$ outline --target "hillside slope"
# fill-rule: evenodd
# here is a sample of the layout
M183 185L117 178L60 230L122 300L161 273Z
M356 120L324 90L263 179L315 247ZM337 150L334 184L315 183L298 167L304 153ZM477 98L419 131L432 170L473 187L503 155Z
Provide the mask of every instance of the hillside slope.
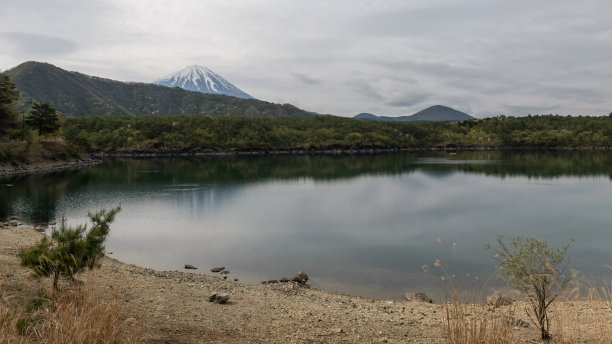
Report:
M368 113L360 113L352 118L363 120L388 121L417 122L451 121L458 121L475 119L475 118L463 112L441 105L434 105L409 116L400 116L396 117L386 116L378 116Z
M311 117L312 114L289 104L277 104L251 99L244 99L223 95L206 94L184 90L177 87L171 88L147 83L128 83L90 76L76 72L70 72L47 63L27 62L5 72L11 79L21 93L20 108L26 108L33 102L47 102L63 113L76 116L109 114L116 115L135 115L158 114L166 115L187 114L200 114L214 116L283 117L281 116L302 117Z

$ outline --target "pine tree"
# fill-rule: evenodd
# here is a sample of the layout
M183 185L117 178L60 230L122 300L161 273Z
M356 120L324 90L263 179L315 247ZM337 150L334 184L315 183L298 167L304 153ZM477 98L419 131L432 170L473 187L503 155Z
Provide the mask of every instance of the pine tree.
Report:
M47 103L33 103L31 112L25 119L25 123L29 126L35 129L39 129L39 135L43 135L49 133L53 133L59 128L58 117L56 109Z
M4 129L13 125L16 114L14 107L10 104L17 100L19 96L19 92L15 88L15 86L7 75L0 74L0 135L3 135Z
M92 214L91 211L88 215L92 223L91 229L87 229L87 224L80 225L75 228L67 227L65 218L63 215L59 228L53 230L50 238L45 236L35 245L29 248L22 249L19 254L22 265L32 268L36 276L44 277L54 275L53 288L57 291L59 276L61 275L71 278L77 273L86 268L92 269L99 266L98 260L104 256L104 242L110 230L110 225L121 208L119 206L108 211L104 209Z

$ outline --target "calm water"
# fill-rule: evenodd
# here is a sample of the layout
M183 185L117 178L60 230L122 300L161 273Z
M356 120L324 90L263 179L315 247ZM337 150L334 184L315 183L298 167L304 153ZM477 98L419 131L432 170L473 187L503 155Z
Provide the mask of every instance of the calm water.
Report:
M494 241L499 233L509 237L520 234L549 239L556 246L575 240L569 251L571 267L595 278L612 277L612 218L612 152L462 152L452 155L442 152L338 156L215 157L198 159L110 160L82 171L0 180L0 218L15 215L43 226L60 218L63 211L73 224L85 221L87 211L121 204L123 208L112 227L106 250L122 261L157 269L180 270L186 263L196 265L205 273L212 266L225 265L231 272L230 277L249 283L289 276L299 270L307 271L315 287L357 295L399 299L407 292L440 290L442 271L432 265L437 258L448 265L452 273L471 276L464 280L480 288L495 269L495 262L481 245ZM430 272L422 271L425 264L431 268Z

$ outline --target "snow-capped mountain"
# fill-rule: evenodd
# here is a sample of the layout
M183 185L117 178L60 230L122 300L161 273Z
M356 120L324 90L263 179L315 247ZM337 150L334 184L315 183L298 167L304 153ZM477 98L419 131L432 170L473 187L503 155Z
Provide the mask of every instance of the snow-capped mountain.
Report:
M165 77L154 82L156 84L171 87L178 87L187 90L213 94L222 94L240 98L255 99L226 80L222 77L206 67L195 65L190 65L175 73L170 74Z

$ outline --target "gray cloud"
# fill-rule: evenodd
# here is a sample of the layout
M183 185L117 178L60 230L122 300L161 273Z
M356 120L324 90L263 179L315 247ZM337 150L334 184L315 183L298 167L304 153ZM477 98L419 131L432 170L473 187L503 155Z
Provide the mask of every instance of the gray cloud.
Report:
M573 87L560 87L556 86L548 87L544 86L542 87L533 87L532 91L537 92L548 95L554 98L561 99L571 99L579 101L584 102L595 104L601 103L605 99L606 95L602 92L598 90L594 89Z
M367 99L382 102L386 99L381 93L381 92L371 85L369 81L365 80L355 80L346 83L348 86L359 94L367 98Z
M291 74L293 75L293 76L305 84L312 85L320 84L321 82L320 80L313 78L310 77L301 73L295 72Z
M402 1L339 0L333 1L314 0L307 2L276 0L255 3L202 0L183 0L172 5L156 0L94 0L84 1L60 0L1 0L0 41L5 49L0 50L0 65L4 70L30 59L49 62L66 69L124 81L151 81L189 64L207 65L241 88L263 100L291 103L319 113L352 114L366 111L390 115L413 113L427 105L442 104L467 112L524 115L528 113L607 114L612 110L612 23L609 19L612 2L599 0L483 1L478 0Z
M408 94L395 98L386 102L386 104L395 107L409 107L421 104L431 98L431 94L427 93L408 93Z
M0 32L0 38L6 41L14 50L17 54L31 56L44 55L58 55L70 53L76 51L78 48L78 44L68 40L56 37L40 34L35 34L23 32Z
M370 13L356 18L352 23L352 28L361 34L377 36L393 36L398 37L427 35L428 36L460 27L491 16L497 13L495 7L483 2L473 3L468 6L462 5L434 5L430 7L426 7L406 8L382 11L375 13Z
M502 111L502 114L513 116L520 116L529 114L533 115L540 114L545 114L554 113L559 108L556 106L542 106L538 107L536 106L514 105L505 105L501 107L506 111Z

